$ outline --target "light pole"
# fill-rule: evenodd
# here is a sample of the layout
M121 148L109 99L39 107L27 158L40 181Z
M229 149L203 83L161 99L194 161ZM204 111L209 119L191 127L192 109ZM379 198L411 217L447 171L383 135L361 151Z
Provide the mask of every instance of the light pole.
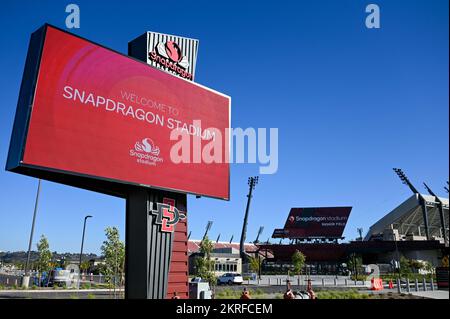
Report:
M243 225L240 242L240 255L243 262L245 259L245 250L244 246L246 237L247 225L248 217L252 196L252 192L258 182L259 178L260 177L256 176L254 177L249 177L248 180L249 192L247 196L248 198L246 209L244 217Z
M206 236L207 238L208 233L212 226L213 222L214 221L208 221L205 231L205 232L202 238L202 241L205 240Z
M393 169L398 176L401 180L403 184L407 185L410 189L418 198L419 202L422 207L423 213L423 218L426 235L427 240L431 240L430 232L429 228L428 215L427 202L425 199L413 185L410 181L406 175L402 170L403 169L395 168Z
M22 284L23 287L28 288L29 282L29 266L31 254L31 250L33 238L35 223L37 211L40 192L41 184L41 179L38 180L38 185L35 202L33 217L32 222L32 226L30 234L27 258L24 271L24 276Z
M80 276L81 274L81 270L82 256L83 252L84 240L85 234L86 222L88 218L92 218L94 216L88 215L84 217L84 223L82 235L81 248L79 259L79 264Z

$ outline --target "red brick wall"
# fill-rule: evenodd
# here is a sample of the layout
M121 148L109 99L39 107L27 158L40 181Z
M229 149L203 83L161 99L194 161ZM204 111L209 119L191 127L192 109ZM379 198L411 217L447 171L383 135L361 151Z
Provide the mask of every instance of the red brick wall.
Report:
M174 292L183 299L187 299L189 297L188 276L188 266L187 243L187 218L179 222L176 226L174 234L174 238L168 282L167 298L169 299L173 297Z

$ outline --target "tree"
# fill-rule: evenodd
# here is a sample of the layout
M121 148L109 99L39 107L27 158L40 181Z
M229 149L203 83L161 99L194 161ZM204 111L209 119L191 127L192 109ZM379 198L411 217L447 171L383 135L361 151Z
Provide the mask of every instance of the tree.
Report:
M430 274L434 274L435 272L435 268L431 262L427 261L426 263L425 261L424 269L426 272Z
M407 278L410 277L413 272L413 268L410 260L409 260L403 256L401 256L400 259L400 268L399 273L400 271L400 276L403 277Z
M298 250L296 250L292 256L292 263L294 267L294 272L298 275L299 283L302 270L305 264L306 258L306 257L303 253Z
M39 242L37 243L38 257L37 266L38 270L40 273L45 272L47 272L51 270L51 266L52 254L49 248L49 243L47 239L44 235L42 235Z
M215 263L214 260L211 260L211 254L214 246L207 236L200 242L200 252L202 256L195 259L196 267L196 272L198 276L205 280L213 287L216 285L217 281L214 271L214 267Z
M354 280L358 280L358 271L362 266L362 257L354 253L352 253L349 257L347 264L349 269L352 273Z
M82 262L80 266L80 270L84 273L88 273L86 272L90 269L91 263L88 261L86 260Z
M260 261L258 257L255 257L249 256L249 267L252 272L259 273L260 265Z
M125 251L125 246L124 242L120 241L119 232L116 227L107 227L105 230L106 239L101 247L102 256L104 257L105 267L105 278L107 282L116 284L116 280L112 281L113 278L117 278L119 274L121 279L124 271Z

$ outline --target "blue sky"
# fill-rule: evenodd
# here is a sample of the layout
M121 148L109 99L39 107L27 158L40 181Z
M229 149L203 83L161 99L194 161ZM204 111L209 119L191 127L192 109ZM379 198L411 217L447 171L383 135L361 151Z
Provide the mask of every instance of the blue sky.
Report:
M421 181L426 181L439 195L446 196L443 187L448 178L449 155L448 28L448 1L373 1L381 7L381 29L367 29L364 24L367 1L356 0L271 2L257 1L196 1L192 2L130 1L73 1L81 8L81 28L72 32L126 54L128 41L148 30L197 38L200 42L196 78L197 82L232 96L232 127L279 127L279 169L277 174L261 176L251 207L247 238L253 240L260 225L266 226L261 239L267 239L275 228L283 225L290 207L326 206L354 206L344 235L349 239L356 237L356 228L369 226L409 196L410 192L394 175L391 167L401 167L422 191ZM89 221L84 251L99 253L106 226L118 226L124 238L125 200L43 181L34 242L42 234L48 236L52 250L79 252L83 217L89 213L95 217ZM0 160L4 168L30 34L45 22L64 28L66 1L1 1L0 30L2 45L0 56ZM220 231L223 240L239 239L246 202L247 178L259 172L256 164L233 164L231 170L231 201L188 197L189 225L193 238L201 238L207 220L214 220L210 236L215 239ZM26 250L37 184L36 179L7 172L2 169L0 175L0 250Z

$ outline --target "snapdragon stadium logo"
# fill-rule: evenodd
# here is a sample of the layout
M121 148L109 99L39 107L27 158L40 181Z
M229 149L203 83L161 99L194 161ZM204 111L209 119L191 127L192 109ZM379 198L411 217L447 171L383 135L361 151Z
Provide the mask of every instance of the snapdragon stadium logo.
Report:
M182 54L182 50L176 42L172 41L164 42L159 42L155 47L154 51L149 53L149 58L153 61L166 68L174 72L181 77L191 80L193 79L193 75L187 71L189 64L188 58Z
M178 210L175 206L174 201L170 200L163 203L157 203L157 210L151 209L150 213L156 216L155 223L160 226L161 232L169 232L173 233L175 229L176 224L181 220L185 219L186 217L185 213Z
M148 138L145 138L140 141L138 141L134 144L134 148L129 151L129 155L134 158L136 158L137 163L146 165L155 166L159 163L163 163L163 159L160 156L160 149L154 143L152 139Z

